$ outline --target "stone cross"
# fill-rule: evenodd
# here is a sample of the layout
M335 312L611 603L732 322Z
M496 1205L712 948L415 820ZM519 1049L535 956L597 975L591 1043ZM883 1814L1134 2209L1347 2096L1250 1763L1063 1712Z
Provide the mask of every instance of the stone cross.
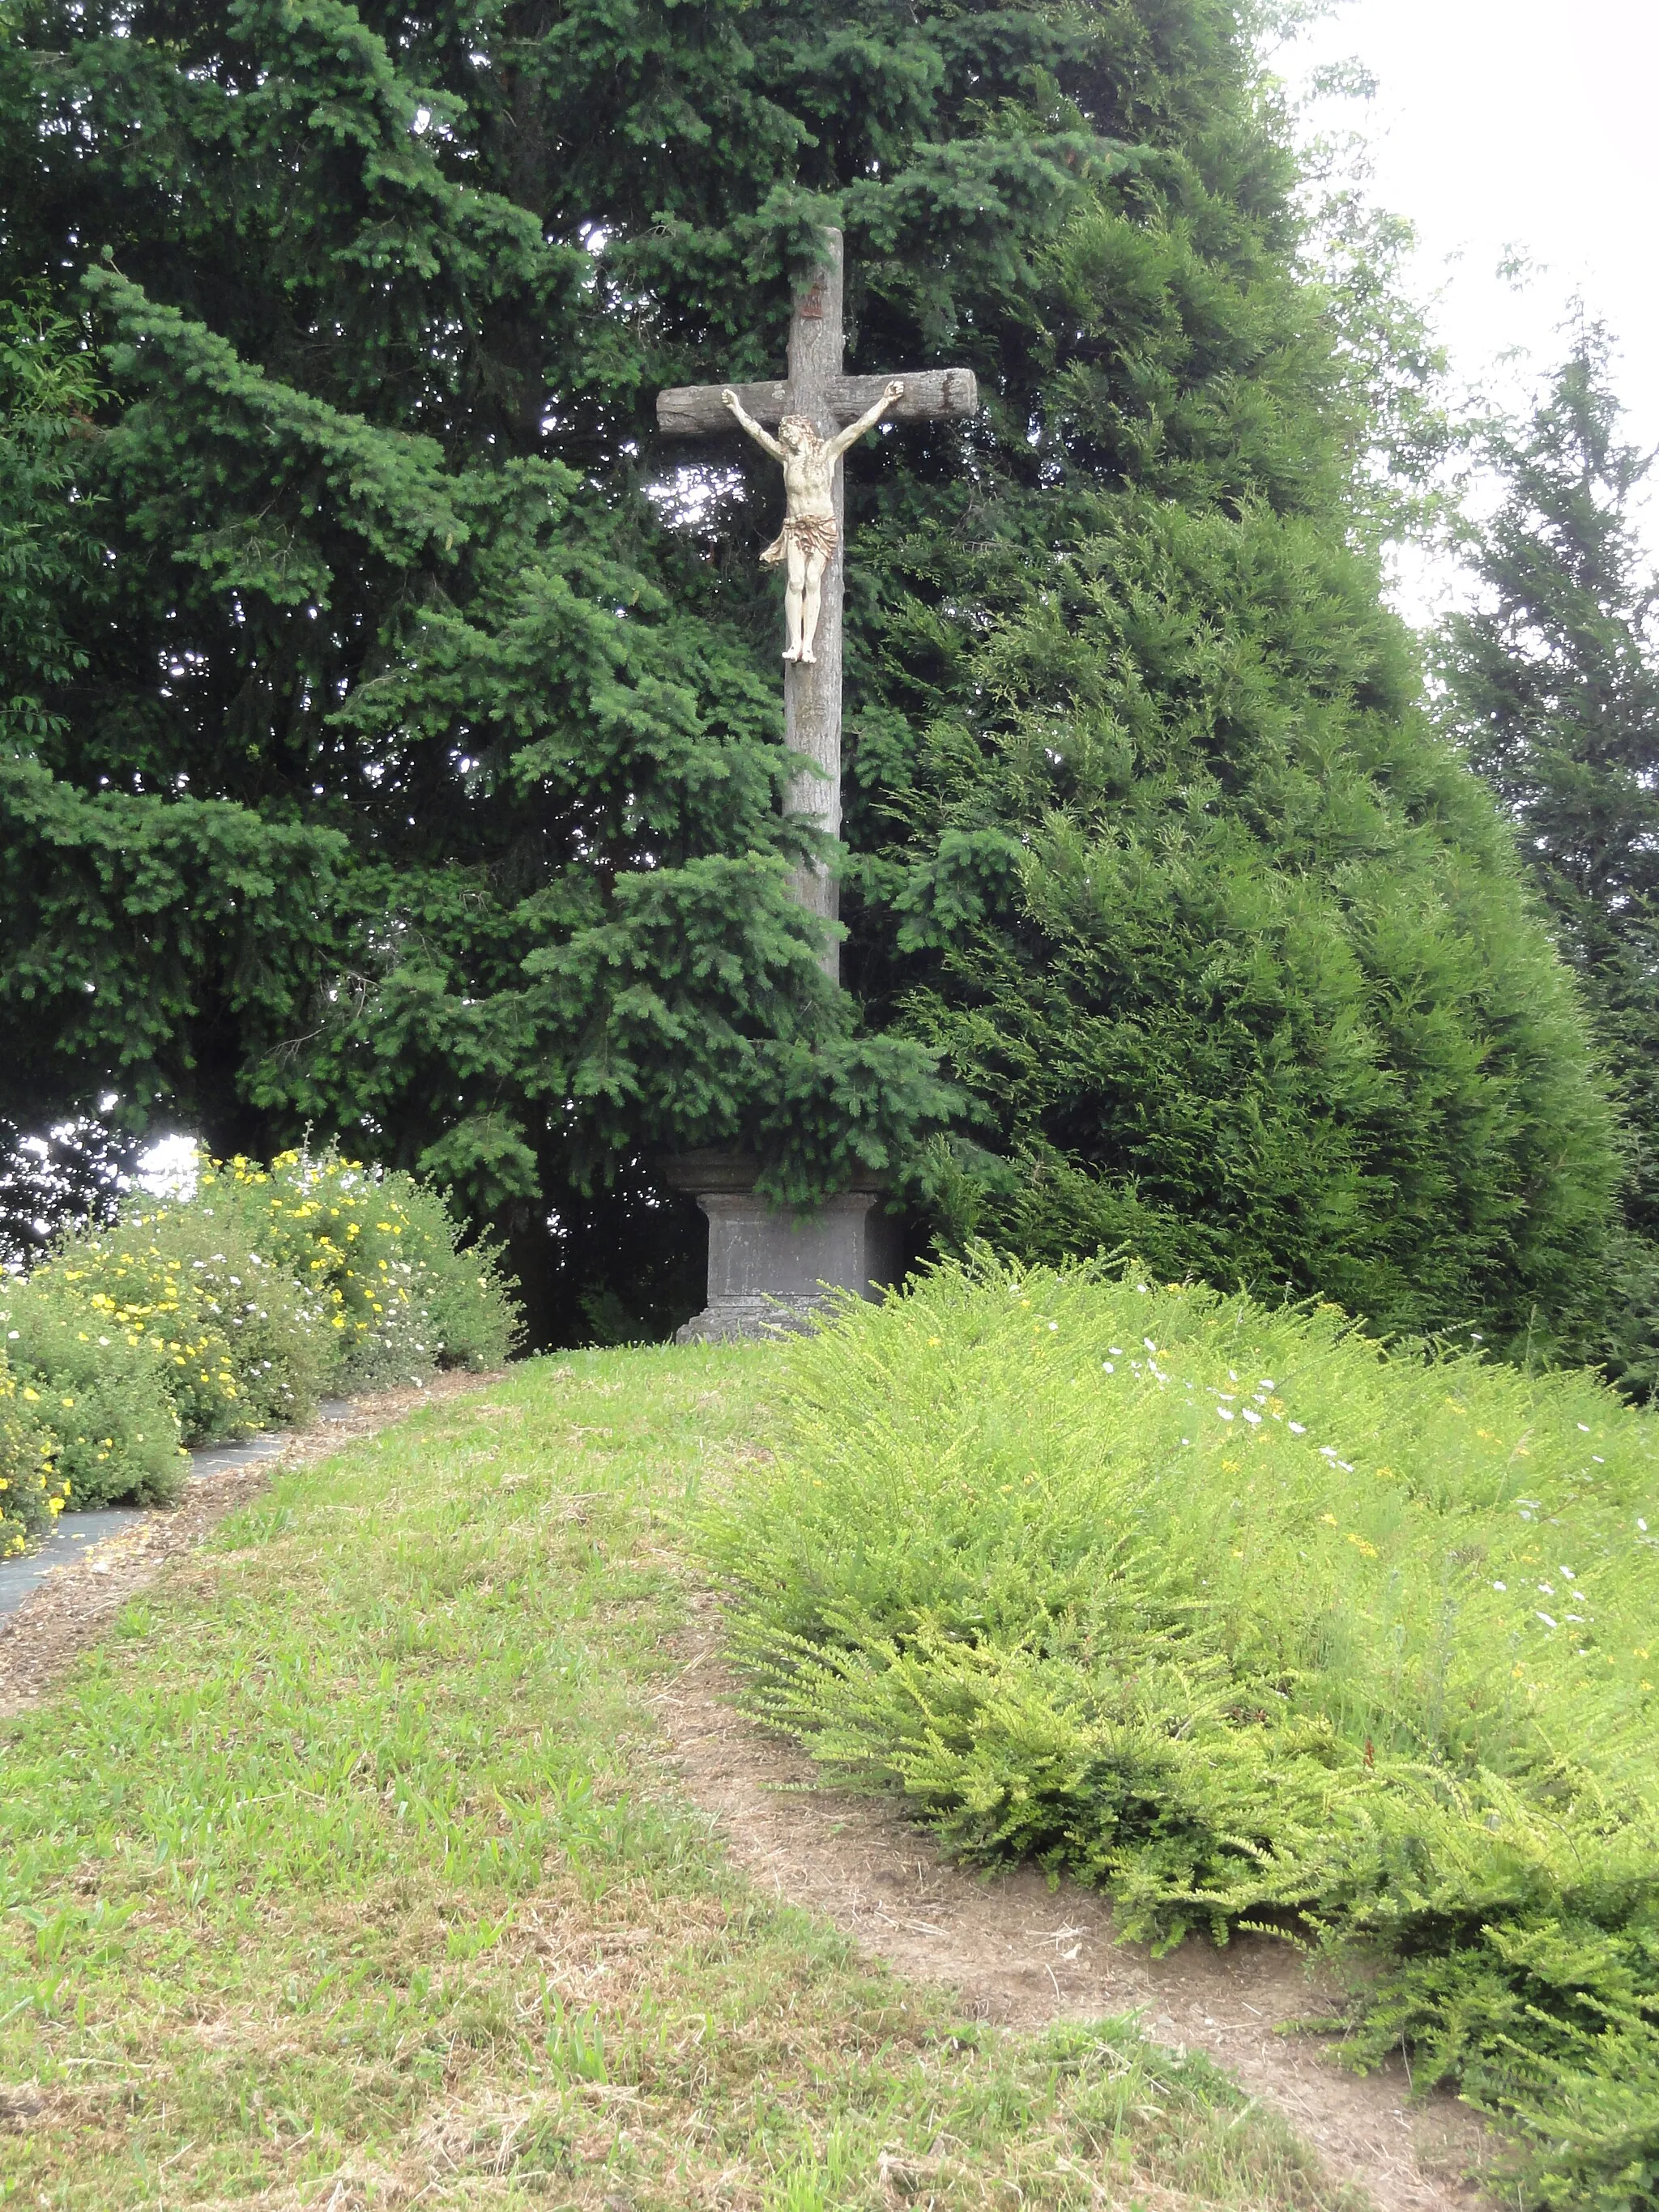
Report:
M813 271L791 315L787 380L734 387L741 409L758 423L774 429L786 415L805 415L827 439L857 420L882 399L890 380L887 375L848 376L844 372L842 234L830 230L829 261ZM844 464L836 461L832 496L838 543L823 575L814 660L785 663L786 744L815 765L791 780L786 796L786 810L838 840L842 818L841 780L842 643L844 544ZM966 368L899 373L903 394L885 410L896 422L969 416L978 406L975 377ZM719 385L666 389L658 394L658 425L664 434L705 437L738 428ZM832 874L822 867L803 871L795 879L796 894L806 908L833 922L838 916L838 887ZM823 963L832 981L839 977L839 947L830 945Z

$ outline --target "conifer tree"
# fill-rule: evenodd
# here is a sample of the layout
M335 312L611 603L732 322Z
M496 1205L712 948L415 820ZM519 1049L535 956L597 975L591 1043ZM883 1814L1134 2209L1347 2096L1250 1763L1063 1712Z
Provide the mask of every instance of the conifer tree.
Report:
M887 1168L940 1225L1050 1249L1133 1237L1161 1266L1324 1289L1399 1327L1570 1312L1605 1209L1606 1127L1560 972L1528 921L1492 805L1421 725L1413 668L1356 526L1367 426L1323 295L1298 272L1293 162L1231 0L1116 0L1084 14L1029 8L521 0L434 16L336 0L24 1L0 55L0 293L41 283L84 330L106 386L56 514L76 574L52 598L66 652L0 777L16 896L0 920L0 1021L37 1121L115 1091L131 1111L252 1151L315 1125L447 1179L509 1231L549 1333L613 1287L640 1321L667 1319L694 1248L651 1168L658 1151L704 1140L754 1146L782 1194L833 1189L856 1161ZM753 557L775 527L775 488L732 446L671 457L653 433L660 384L775 373L796 267L830 221L848 235L854 367L966 360L987 402L974 424L870 441L849 468L848 994L829 993L786 881L802 841L784 822L775 604Z
M1441 659L1446 720L1516 825L1522 854L1579 981L1624 1106L1624 1215L1628 1233L1617 1248L1618 1288L1601 1351L1631 1388L1659 1384L1659 586L1647 571L1632 513L1653 459L1625 441L1606 329L1581 318L1570 350L1526 422L1492 426L1484 449L1504 488L1492 520L1469 533L1467 551L1481 592L1474 608L1448 622Z

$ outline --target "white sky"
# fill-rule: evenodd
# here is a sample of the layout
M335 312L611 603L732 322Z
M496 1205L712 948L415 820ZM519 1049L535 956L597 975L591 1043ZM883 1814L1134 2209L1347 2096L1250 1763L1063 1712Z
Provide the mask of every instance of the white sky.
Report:
M1380 82L1375 102L1322 108L1322 124L1361 128L1371 143L1374 167L1368 196L1413 222L1420 238L1413 286L1420 296L1437 293L1437 328L1451 351L1455 381L1508 396L1552 365L1562 344L1554 331L1575 289L1621 342L1616 378L1633 443L1659 445L1659 0L1352 0L1273 59L1277 72L1294 89L1316 64L1357 56ZM1523 294L1496 275L1497 263L1515 248L1540 266ZM1529 353L1529 368L1499 364L1516 348ZM1650 538L1659 549L1659 526L1650 511Z

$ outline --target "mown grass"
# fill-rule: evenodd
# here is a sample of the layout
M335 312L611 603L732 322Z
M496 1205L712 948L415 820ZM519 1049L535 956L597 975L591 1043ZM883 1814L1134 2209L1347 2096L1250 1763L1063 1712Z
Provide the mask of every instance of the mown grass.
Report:
M496 2205L770 2208L787 2212L896 2204L1337 2206L1301 2149L1201 2061L1159 2053L1124 2021L1024 2038L964 2022L945 1999L870 1969L824 1924L754 1894L664 1770L649 1701L672 1675L685 1585L672 1535L689 1498L769 1423L777 1355L763 1350L607 1352L528 1364L482 1394L434 1407L330 1462L282 1476L189 1571L135 1604L47 1708L0 1730L0 2197L27 2207Z
M1550 2203L1622 2212L1659 2201L1659 1426L1586 1375L1526 1375L1466 1352L1387 1357L1330 1308L1298 1313L1096 1270L943 1270L903 1301L860 1310L786 1356L791 1436L776 1464L750 1468L704 1526L731 1592L757 1708L844 1777L902 1789L956 1851L985 1861L1029 1856L1109 1889L1127 1928L1159 1940L1266 1922L1356 1967L1357 2059L1408 2045L1421 2079L1453 2081L1526 2140L1533 2186Z

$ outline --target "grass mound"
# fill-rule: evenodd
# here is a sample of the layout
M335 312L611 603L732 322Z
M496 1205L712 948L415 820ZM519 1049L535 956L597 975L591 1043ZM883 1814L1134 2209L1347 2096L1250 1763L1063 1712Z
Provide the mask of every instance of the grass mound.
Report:
M1024 2036L963 2019L948 1995L873 1968L831 1929L744 1881L698 1812L665 1785L658 1716L684 1665L686 1579L660 1544L664 1522L709 1468L751 1447L777 1370L767 1349L691 1347L526 1363L485 1394L448 1398L331 1462L284 1471L185 1572L132 1602L62 1691L0 1727L0 2204L87 2212L185 2207L464 2207L477 2212L890 2212L906 2203L956 2212L1097 2212L1103 2202L1189 2212L1364 2212L1358 2200L1200 2056L1159 2051L1124 2020Z
M788 1353L792 1431L775 1464L748 1467L706 1526L757 1711L847 1778L900 1786L956 1851L985 1862L1029 1856L1110 1890L1127 1931L1164 1942L1249 1923L1311 1929L1339 1955L1382 1962L1357 1984L1358 2057L1408 2043L1421 2079L1449 2080L1530 2140L1534 2185L1547 2201L1616 2208L1659 2202L1659 1468L1655 1425L1585 1374L1527 1376L1468 1352L1389 1357L1329 1308L1285 1311L1095 1269L1021 1272L943 1270L904 1300L857 1309Z

